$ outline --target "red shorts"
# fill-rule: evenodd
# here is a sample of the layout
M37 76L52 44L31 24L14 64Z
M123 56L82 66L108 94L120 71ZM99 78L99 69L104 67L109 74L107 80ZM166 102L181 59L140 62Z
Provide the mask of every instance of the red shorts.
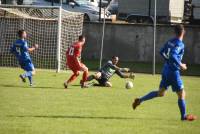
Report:
M83 68L87 68L86 67L83 63L79 63L76 59L71 58L67 58L67 66L74 72L83 71Z

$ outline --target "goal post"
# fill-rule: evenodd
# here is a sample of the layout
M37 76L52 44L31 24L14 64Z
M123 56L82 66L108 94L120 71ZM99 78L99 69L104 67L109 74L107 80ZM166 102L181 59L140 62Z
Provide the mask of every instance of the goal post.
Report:
M59 72L60 70L65 69L66 63L66 57L65 55L66 49L78 39L78 36L82 34L83 24L83 13L76 13L67 11L58 6L59 7L43 6L22 6L0 5L0 62L0 66L10 67L14 67L18 66L15 58L9 51L11 45L17 38L17 34L16 34L18 30L23 29L27 31L28 35L27 40L30 47L35 44L39 44L39 49L31 54L32 59L36 68L53 69Z
M58 35L57 39L58 37L57 44L57 49L58 47L57 52L57 72L60 72L61 66L61 49L60 51L61 45L61 33L62 19L62 9L60 6L59 8L58 23L58 34L56 35Z

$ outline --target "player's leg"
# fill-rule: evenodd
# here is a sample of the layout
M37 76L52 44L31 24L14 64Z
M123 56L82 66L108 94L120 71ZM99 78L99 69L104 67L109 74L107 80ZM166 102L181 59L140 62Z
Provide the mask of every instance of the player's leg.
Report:
M67 80L67 84L71 83L79 76L80 72L78 71L73 71L73 73L69 79Z
M101 72L98 72L92 75L88 76L87 81L91 81L95 79L100 79L101 77Z
M178 99L178 104L181 115L181 120L184 120L186 116L186 109L185 96L185 92L186 91L182 90L178 92L177 91Z
M31 87L33 83L32 76L35 75L36 72L34 66L32 62L28 61L29 62L26 62L22 65L24 66L20 66L26 71L25 73L20 75L20 79L21 78L23 82L25 82L25 78L27 78L28 77L30 85Z
M186 102L185 100L186 92L185 92L182 80L180 76L180 72L176 72L174 78L172 88L173 91L177 93L178 99L178 105L180 112L181 116L181 120L187 120L192 121L196 119L197 117L193 115L187 115L186 112Z
M192 121L197 119L197 117L195 115L189 114L187 116L186 111L186 107L185 96L186 94L184 90L182 89L181 91L177 92L178 98L178 104L181 115L181 120L185 120Z
M106 81L104 85L106 86L104 87L112 87L112 83L108 81L107 82Z
M81 87L83 88L87 87L85 84L86 80L87 82L88 74L88 68L82 63L81 62L80 70L83 71L83 74L81 82Z
M21 78L22 82L26 82L26 78L28 74L27 73L27 72L23 74L20 74L19 77ZM25 63L21 61L19 61L19 64L24 71L25 69Z
M69 87L67 86L71 83L79 76L80 72L77 70L73 70L72 69L73 73L68 80L64 82L64 87L67 88Z
M132 105L133 109L137 109L135 108L140 105L142 102L153 99L157 97L163 97L165 95L166 91L166 89L165 88L161 88L157 91L152 91L145 95L139 98L136 98L133 103Z
M166 91L168 88L169 84L167 76L164 72L162 75L162 79L160 83L159 90L157 91L152 91L145 95L139 98L136 98L132 105L133 109L137 109L135 108L141 104L141 103L145 101L150 100L157 97L163 97L165 95Z
M31 87L33 83L32 77L36 74L36 73L33 63L29 63L29 69L31 73L30 74L28 77L30 84Z

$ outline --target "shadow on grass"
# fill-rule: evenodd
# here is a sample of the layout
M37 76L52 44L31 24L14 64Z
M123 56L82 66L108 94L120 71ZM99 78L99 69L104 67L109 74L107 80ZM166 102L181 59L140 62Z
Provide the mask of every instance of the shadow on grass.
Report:
M15 115L17 116L13 115L9 115L6 117L10 117L25 118L45 118L60 119L93 119L108 120L156 120L160 121L161 120L170 121L165 119L159 118L147 118L131 117L116 117L118 116L114 117L105 117L101 116L103 117L87 116L78 116L74 115L76 116L60 115L27 115L21 116L17 115L19 116ZM169 120L172 121L172 119Z
M18 85L4 84L0 84L0 87L6 87L10 88L8 87L13 88L17 88L32 89L51 89L60 90L64 90L64 87L55 87L45 86L41 86L33 85L35 86L22 85ZM71 85L69 86L76 87L81 87L81 85L77 84L73 85ZM93 87L98 87L98 85L93 85ZM72 89L70 87L67 89ZM99 87L101 87L100 85Z
M61 89L63 88L53 87L49 87L45 86L47 87L43 86L31 86L33 87L26 85L28 86L24 85L25 86L21 85L14 85L4 84L0 84L0 87L7 87L20 88L31 88L35 89L33 88L38 89Z
M140 119L140 118L124 117L103 117L87 116L69 116L65 115L67 116L63 115L48 115L50 116L46 115L48 116L42 115L37 115L33 116L31 115L19 116L9 115L6 117L11 117L26 118L30 118L28 117L33 118L55 118L55 119L59 118L74 119L98 119L113 120L129 120Z

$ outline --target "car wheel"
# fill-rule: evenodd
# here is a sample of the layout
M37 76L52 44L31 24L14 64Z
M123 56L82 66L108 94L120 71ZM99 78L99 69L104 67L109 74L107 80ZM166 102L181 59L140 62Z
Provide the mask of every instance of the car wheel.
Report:
M138 23L138 21L136 17L132 16L130 17L128 17L126 21L129 23Z

